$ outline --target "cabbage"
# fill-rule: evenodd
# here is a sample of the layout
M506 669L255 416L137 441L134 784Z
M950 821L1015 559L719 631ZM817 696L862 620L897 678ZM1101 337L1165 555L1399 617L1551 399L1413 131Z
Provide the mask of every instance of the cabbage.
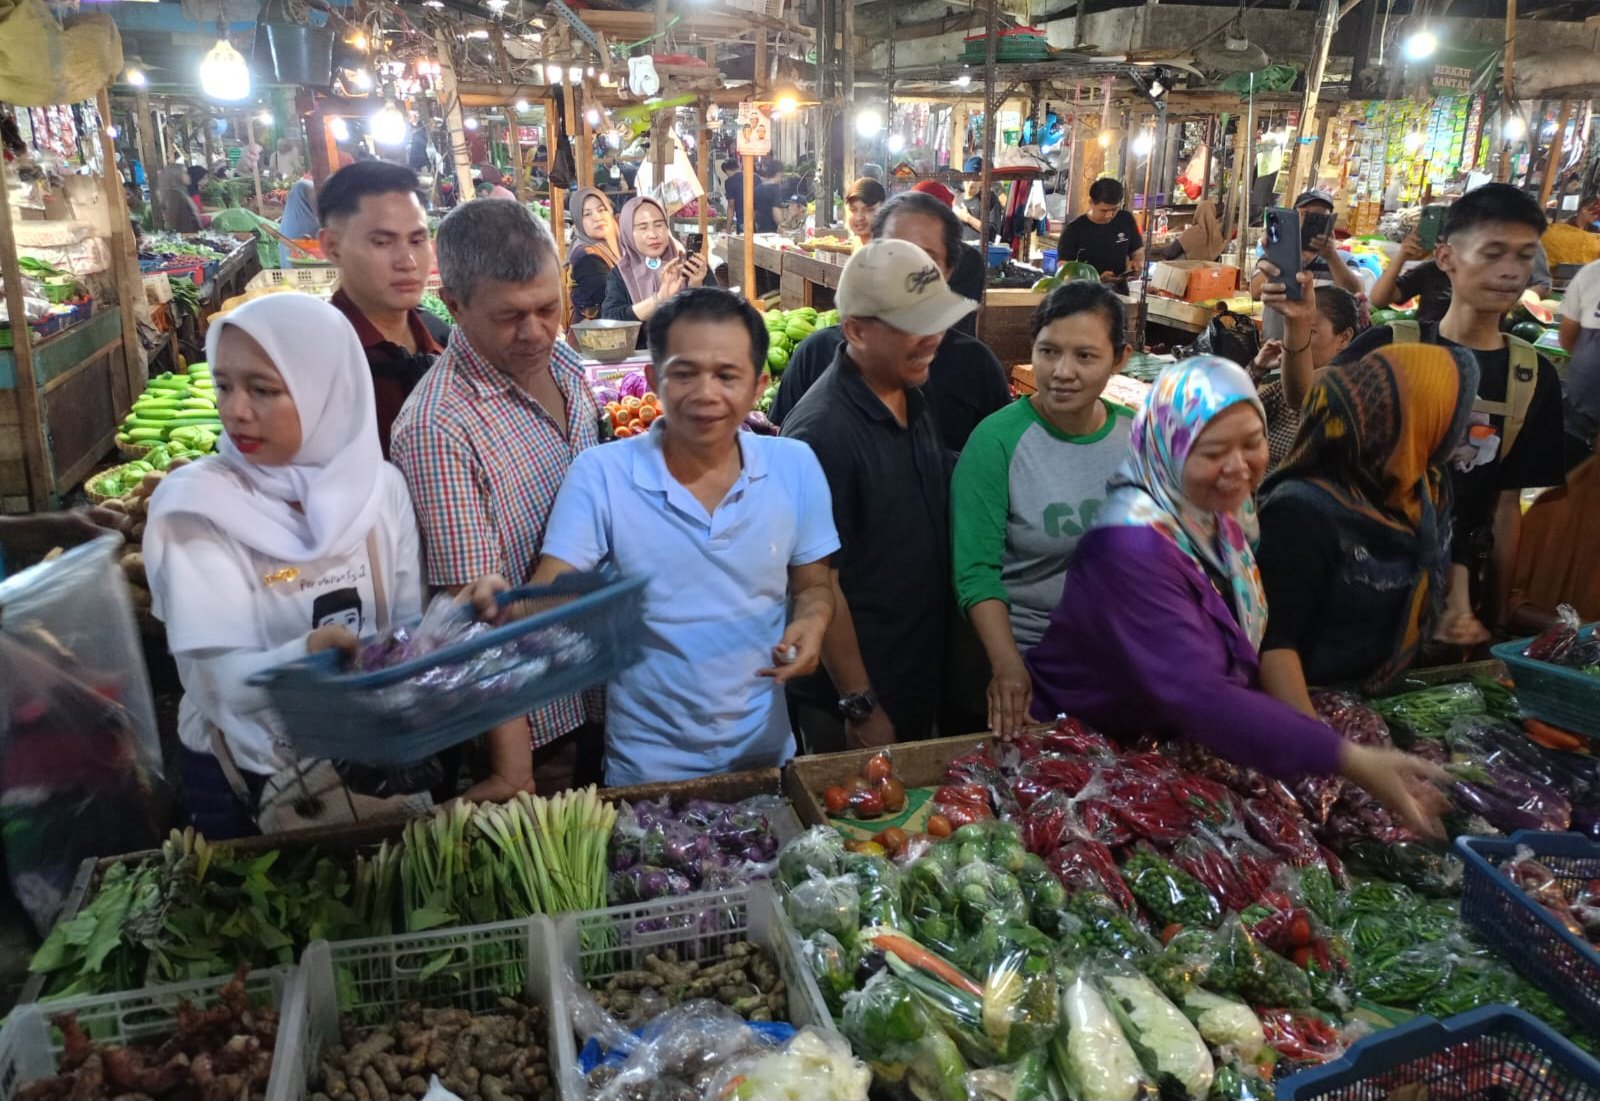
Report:
M621 394L616 387L606 384L600 384L593 387L593 393L597 404L603 405L620 400Z
M621 379L618 389L623 397L642 397L650 390L644 373L636 371L631 371Z
M1214 1063L1204 1041L1189 1020L1150 980L1139 974L1102 974L1100 982L1146 1070L1164 1087L1168 1079L1177 1083L1190 1098L1205 1098L1209 1092L1215 1071Z
M1216 1049L1231 1048L1244 1061L1253 1062L1266 1046L1263 1028L1257 1015L1244 1003L1195 988L1188 992L1182 1000L1184 1010L1206 1042Z
M1057 1064L1075 1101L1135 1101L1144 1093L1145 1080L1138 1058L1114 1015L1107 1007L1099 992L1080 973L1063 991L1061 1004L1065 1042L1058 1031L1054 1052Z

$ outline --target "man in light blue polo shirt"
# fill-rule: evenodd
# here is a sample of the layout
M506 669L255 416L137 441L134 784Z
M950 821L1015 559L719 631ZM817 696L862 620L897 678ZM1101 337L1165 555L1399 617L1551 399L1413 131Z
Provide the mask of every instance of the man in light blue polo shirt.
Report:
M551 514L534 583L544 583L564 572L610 564L625 576L645 575L643 659L608 684L605 780L610 787L782 765L795 751L782 685L816 669L835 604L828 559L839 547L828 484L813 451L804 443L740 431L757 393L769 339L761 318L741 297L713 288L694 288L669 299L649 320L650 380L665 410L648 433L585 451L574 460Z

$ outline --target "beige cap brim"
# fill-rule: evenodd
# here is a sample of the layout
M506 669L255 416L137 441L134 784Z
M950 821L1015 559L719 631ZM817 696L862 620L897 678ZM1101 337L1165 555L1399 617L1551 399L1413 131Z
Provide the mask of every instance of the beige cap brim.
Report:
M925 336L946 331L978 308L976 302L952 290L946 285L941 285L938 290L913 306L889 312L881 312L876 315L877 319L901 331L920 336Z

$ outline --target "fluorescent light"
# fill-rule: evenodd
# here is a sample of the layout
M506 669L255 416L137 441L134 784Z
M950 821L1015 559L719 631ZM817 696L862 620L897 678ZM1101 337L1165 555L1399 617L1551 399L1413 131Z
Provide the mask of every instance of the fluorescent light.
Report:
M463 126L468 131L476 131L479 126L479 122L475 116L468 116L464 119Z
M498 15L504 11L508 5L509 0L485 0L486 7L493 13Z
M383 145L398 146L405 142L409 127L404 115L393 102L387 104L370 119L369 131L376 142Z
M553 84L561 82L563 70L559 65L549 65L546 70L547 82Z
M1406 60L1413 62L1420 62L1431 58L1437 50L1439 41L1435 33L1430 30L1423 28L1410 35L1403 44L1403 50Z
M1154 146L1154 136L1146 129L1136 136L1132 144L1132 150L1136 156L1148 156Z
M857 134L864 138L869 138L878 134L883 128L883 117L878 111L869 108L859 111L856 116L855 123Z
M245 58L225 39L219 39L216 45L206 54L201 63L199 75L203 91L211 98L223 101L236 101L244 99L251 94L251 74Z
M963 72L952 82L957 86L964 89L970 86L972 79L971 73Z
M136 66L131 66L126 70L125 80L127 84L136 87L144 87L147 83L147 77L143 70Z
M350 136L348 125L342 117L334 117L328 120L328 128L329 132L336 142L343 142L348 140Z
M490 33L488 29L484 28L478 28L469 32L466 37L472 39L484 40L490 38Z
M567 70L567 78L570 83L577 84L581 82L583 78L583 71L581 67L573 66Z
M601 121L600 113L597 108L591 107L586 112L585 117L588 124L591 128L598 128Z
M519 99L513 104L513 109L518 113L525 113L530 109L530 105L526 99Z
M906 146L906 139L902 134L894 133L889 136L886 142L887 151L892 155L896 155L902 152Z
M1508 115L1503 125L1503 133L1506 140L1515 142L1521 140L1527 135L1527 124L1519 114L1513 113Z

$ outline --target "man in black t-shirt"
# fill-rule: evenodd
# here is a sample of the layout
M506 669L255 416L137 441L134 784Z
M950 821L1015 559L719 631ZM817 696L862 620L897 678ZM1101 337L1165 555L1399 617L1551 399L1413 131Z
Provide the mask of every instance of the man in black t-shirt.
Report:
M1441 234L1435 261L1453 287L1448 311L1437 325L1420 325L1420 339L1472 351L1480 367L1479 403L1510 403L1513 369L1534 376L1517 382L1517 389L1532 388L1520 429L1509 450L1505 445L1506 414L1475 411L1469 440L1453 460L1454 515L1450 590L1435 638L1455 645L1475 645L1489 639L1482 621L1503 626L1508 592L1521 526L1520 490L1565 484L1560 380L1551 364L1523 349L1513 353L1510 339L1500 331L1500 321L1526 288L1545 220L1535 201L1510 185L1491 184L1470 192L1450 207ZM1341 354L1340 362L1351 362L1395 340L1391 326L1380 326L1361 335Z
M736 158L728 158L721 166L725 176L723 189L731 224L736 231L742 232L744 219L743 202L743 173L740 160Z
M1144 267L1145 246L1136 221L1131 213L1121 208L1125 193L1123 185L1115 179L1101 178L1090 187L1090 210L1067 224L1058 241L1059 263L1082 262L1093 264L1103 281L1126 294L1128 276L1139 276Z
M781 209L785 204L786 195L778 182L781 174L781 167L770 161L757 163L758 180L753 192L754 211L746 218L754 233L778 233Z

